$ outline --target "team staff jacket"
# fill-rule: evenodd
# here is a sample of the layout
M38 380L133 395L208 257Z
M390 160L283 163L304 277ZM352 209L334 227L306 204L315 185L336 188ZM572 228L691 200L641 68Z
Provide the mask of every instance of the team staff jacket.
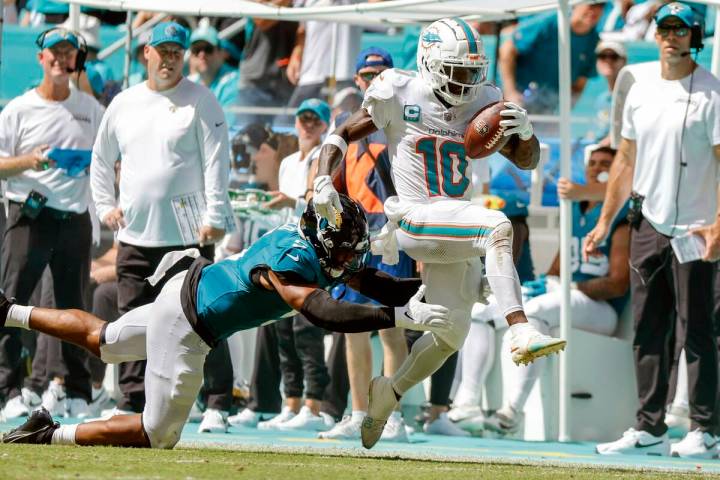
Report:
M259 274L264 270L271 270L279 277L295 285L313 286L323 290L328 290L341 282L330 280L323 272L313 246L300 234L297 224L289 223L269 232L242 252L214 264L202 259L195 260L188 270L181 293L181 300L184 312L198 334L211 346L238 331L256 327L296 313L280 296L276 291L263 288L259 282ZM361 282L368 288L362 288L362 293L388 306L403 306L420 285L419 279L398 279L385 275L376 275L377 270L367 269L359 274L373 276L373 281ZM340 331L360 331L355 324L347 330L339 322L329 327ZM383 320L378 328L389 328L394 326L394 321ZM354 304L353 308L369 308Z

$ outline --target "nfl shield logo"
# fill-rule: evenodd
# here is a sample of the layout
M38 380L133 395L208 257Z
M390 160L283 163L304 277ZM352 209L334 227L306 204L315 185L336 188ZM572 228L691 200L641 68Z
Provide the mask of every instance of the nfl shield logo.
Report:
M403 117L405 121L412 122L419 122L421 115L421 109L419 105L405 105Z

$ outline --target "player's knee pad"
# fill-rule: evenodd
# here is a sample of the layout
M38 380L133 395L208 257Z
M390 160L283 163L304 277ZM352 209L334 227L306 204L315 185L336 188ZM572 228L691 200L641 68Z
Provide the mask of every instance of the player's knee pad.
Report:
M142 360L146 358L146 342L147 320L137 315L132 315L133 310L114 322L106 324L101 334L100 347L101 359L106 363L121 363L121 362Z

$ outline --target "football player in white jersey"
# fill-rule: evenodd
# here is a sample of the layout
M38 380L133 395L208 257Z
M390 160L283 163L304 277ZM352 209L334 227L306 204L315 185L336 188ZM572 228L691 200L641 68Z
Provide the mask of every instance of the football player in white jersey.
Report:
M392 176L398 195L384 202L388 223L373 244L374 253L383 254L385 263L393 263L398 247L423 264L422 274L428 301L446 306L451 310L452 330L444 335L425 335L415 343L408 358L392 378L376 377L371 381L369 410L361 429L363 446L370 449L379 438L388 417L404 393L439 368L446 358L461 347L469 329L471 308L481 295L482 265L480 258L485 257L486 278L512 331L513 361L526 364L537 358L563 349L566 341L541 334L529 324L523 311L520 286L512 259L512 227L505 215L471 203L471 159L466 158L463 140L465 128L475 113L488 104L503 100L499 89L486 83L488 63L478 33L460 18L435 21L421 32L417 55L418 73L390 68L376 78L366 92L362 107L326 139L320 154L318 174L314 183L314 201L320 213L331 222L340 204L330 174L345 155L348 143L358 140L379 129L383 129L388 139ZM499 152L523 170L535 168L539 158L539 146L525 109L506 101L501 123L509 140Z

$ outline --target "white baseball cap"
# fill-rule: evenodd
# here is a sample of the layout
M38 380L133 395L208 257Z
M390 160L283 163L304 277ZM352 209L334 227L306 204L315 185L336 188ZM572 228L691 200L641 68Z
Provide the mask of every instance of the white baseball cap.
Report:
M598 54L605 50L611 50L618 54L621 58L627 58L627 52L625 46L621 42L610 40L601 40L597 45L594 53Z

